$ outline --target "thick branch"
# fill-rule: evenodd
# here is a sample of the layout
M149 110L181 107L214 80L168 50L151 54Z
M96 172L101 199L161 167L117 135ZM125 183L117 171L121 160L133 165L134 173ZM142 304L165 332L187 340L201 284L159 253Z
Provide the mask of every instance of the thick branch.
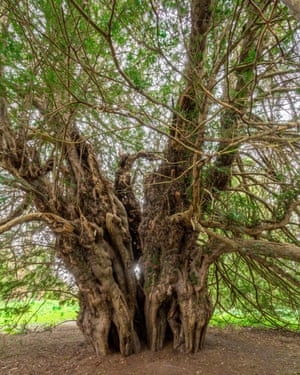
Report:
M206 34L208 30L210 25L211 15L211 8L212 0L193 0L191 3L191 19L192 23L190 36L189 57L188 78L191 79L195 75L191 72L197 71L198 72L201 70L203 61L202 56L205 49L206 41Z
M292 216L295 211L297 215L297 208L300 204L300 200L292 202L286 209L286 211L280 221L274 222L267 222L261 221L258 225L252 226L248 226L250 227L239 225L240 226L233 225L229 225L225 223L215 221L200 221L201 226L205 228L213 228L217 229L218 228L224 230L235 231L235 233L239 233L245 235L254 236L258 236L264 232L269 231L277 230L285 227L289 223ZM230 189L233 191L235 189Z
M66 232L71 233L74 229L73 225L68 221L57 215L51 213L35 212L31 213L17 217L11 220L0 226L0 234L1 234L9 230L15 226L28 222L35 221L43 221L47 223L51 227L53 231L59 233Z
M220 118L220 136L221 140L217 149L218 155L212 169L208 173L206 180L207 191L218 194L221 191L225 190L231 179L231 170L239 149L240 144L234 142L235 137L239 134L239 128L240 118L248 104L248 99L251 93L253 80L253 64L249 64L249 55L256 48L259 28L257 24L257 14L253 13L248 10L248 25L242 35L239 55L237 63L238 68L236 71L236 82L231 85L234 87L227 87L228 93L224 98L231 104L234 99L234 107L238 109L238 112L225 105L225 109ZM212 198L212 194L205 193L203 198L204 204L204 208ZM234 98L229 94L230 88L233 88L235 93ZM256 51L257 56L260 51Z
M243 240L241 241L236 241L238 246L240 247L240 251L242 251L250 255L261 255L270 257L277 258L287 259L295 261L300 262L300 247L293 244L285 243L280 243L268 241L258 240Z
M300 21L300 1L298 0L282 0L284 4L288 7L291 14L299 21Z
M293 244L286 243L282 243L270 241L258 240L233 240L222 236L214 232L206 231L207 234L212 238L211 242L209 246L211 250L217 254L218 256L224 253L239 252L245 253L250 256L255 255L293 260L293 261L300 262L300 247Z
M135 195L133 188L134 181L132 181L131 172L132 167L135 161L139 158L146 158L149 160L153 160L157 159L157 154L141 151L133 155L123 154L125 155L120 155L119 169L116 171L115 182L114 186L117 196L125 207L128 217L129 228L132 241L132 246L134 254L135 259L139 258L141 254L141 243L138 229L141 222L141 210L140 205Z

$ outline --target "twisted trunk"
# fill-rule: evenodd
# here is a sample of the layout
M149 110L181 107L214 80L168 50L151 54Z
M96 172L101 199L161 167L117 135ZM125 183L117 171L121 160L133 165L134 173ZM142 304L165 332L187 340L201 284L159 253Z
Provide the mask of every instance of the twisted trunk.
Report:
M145 315L149 345L152 350L161 350L166 339L171 338L174 348L187 352L196 352L203 347L207 326L212 314L212 304L209 297L207 281L209 268L214 258L199 245L198 240L199 233L194 229L193 220L199 220L200 197L200 171L201 161L198 153L203 145L203 129L198 126L207 113L207 97L199 95L195 84L203 75L203 61L201 57L205 51L207 34L211 18L211 0L192 0L191 5L191 29L189 51L189 60L186 67L187 83L177 102L177 111L174 115L170 130L171 137L165 151L165 159L156 172L148 176L145 182L143 216L140 228L143 252L142 262L145 281Z
M140 351L140 342L136 330L135 320L138 315L138 309L136 303L136 282L133 269L134 265L128 226L122 221L124 216L117 211L113 215L110 211L106 213L105 223L102 228L98 227L98 223L90 222L82 218L80 222L80 236L72 235L61 234L57 238L56 246L58 254L75 279L79 289L79 295L80 309L77 322L84 335L93 345L97 355L106 355L111 350L119 350L124 356Z
M152 350L156 351L162 349L166 339L171 339L173 343L173 348L186 352L196 352L203 347L207 326L212 314L212 307L207 288L207 278L210 261L208 255L203 255L197 246L195 236L188 230L181 230L181 224L168 225L168 237L179 239L179 246L174 247L169 246L169 239L164 242L160 239L159 255L156 264L153 268L153 261L145 261L145 272L148 283L145 288L146 298L145 310L149 345ZM177 234L184 231L185 234Z
M145 294L145 314L149 346L154 351L160 350L167 339L172 339L174 348L187 352L196 352L203 347L207 326L212 314L212 305L208 292L207 280L209 267L213 261L212 256L204 251L198 244L198 234L193 227L193 210L188 207L188 200L186 196L186 186L179 180L170 181L167 176L174 175L173 164L164 163L157 174L150 175L146 183L144 214L142 223L140 228L143 248L143 269L145 280L144 290Z
M85 145L85 150L80 149L81 169L76 172L81 184L80 192L81 196L80 203L78 210L80 214L78 222L79 241L75 241L69 253L70 246L68 238L61 238L58 242L59 247L62 240L63 257L66 264L68 264L79 288L80 310L78 318L78 324L86 337L92 342L97 354L106 354L109 349L109 338L114 332L115 340L114 345L124 356L139 351L140 347L139 339L136 332L134 321L138 312L136 302L137 287L134 272L134 259L132 247L132 243L126 210L114 192L113 186L103 178L92 150ZM67 151L73 170L76 170L76 161L78 150L71 150ZM68 147L74 148L74 144Z

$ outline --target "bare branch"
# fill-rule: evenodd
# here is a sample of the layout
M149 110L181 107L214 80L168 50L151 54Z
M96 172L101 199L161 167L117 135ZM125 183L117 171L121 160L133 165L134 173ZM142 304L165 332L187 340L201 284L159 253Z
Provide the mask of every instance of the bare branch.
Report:
M299 0L282 0L289 9L290 13L299 21L300 21L300 4Z
M271 241L255 240L241 240L236 242L237 246L239 246L240 251L244 252L250 255L260 255L275 258L279 258L292 260L300 262L300 247L293 244L285 243L280 243Z
M46 212L47 213L39 212L30 213L25 215L19 216L11 220L0 226L0 234L1 234L9 230L15 226L28 222L35 221L43 221L47 223L51 227L54 232L60 233L64 232L69 233L73 232L74 226L68 221L59 216L52 213Z
M5 218L0 220L0 228L12 220L20 216L28 206L30 201L29 198L30 197L25 197L25 198L18 206L13 212L11 212L9 216Z
M251 256L251 255L285 259L294 260L292 261L300 262L300 247L293 244L287 243L281 243L272 241L258 240L232 240L210 231L205 231L212 239L210 245L211 250L218 255L223 253L240 252Z

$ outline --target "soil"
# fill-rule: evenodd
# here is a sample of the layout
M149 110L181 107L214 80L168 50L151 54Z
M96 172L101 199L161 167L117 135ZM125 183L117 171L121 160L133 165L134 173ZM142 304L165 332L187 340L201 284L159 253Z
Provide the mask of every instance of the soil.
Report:
M104 358L97 358L89 345L85 344L83 337L74 322L66 322L51 330L20 335L0 335L0 375L41 375L45 374L102 375L224 375L300 375L300 334L270 330L265 330L254 328L237 328L233 327L221 328L209 328L205 347L201 352L187 355L173 351L170 345L160 352L154 353L146 349L139 354L125 358L117 354L111 354Z

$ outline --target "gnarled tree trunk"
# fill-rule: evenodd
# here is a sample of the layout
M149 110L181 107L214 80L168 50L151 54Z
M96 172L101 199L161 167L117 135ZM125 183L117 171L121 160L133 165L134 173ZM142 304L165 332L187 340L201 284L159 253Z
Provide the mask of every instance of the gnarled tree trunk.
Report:
M149 176L146 182L145 193L145 202L142 222L140 227L143 251L142 264L145 281L144 289L145 293L145 314L149 346L156 351L162 348L166 339L172 339L174 349L179 349L186 352L196 352L203 347L207 326L212 314L212 304L208 292L207 280L209 267L213 260L212 256L199 246L198 241L199 232L193 227L193 208L189 206L189 200L187 196L187 185L180 178L176 179L176 175L180 175L185 163L175 168L173 163L164 162L157 173ZM169 151L175 153L172 142L169 143Z
M64 217L69 216L75 227L74 234L72 236L61 235L57 237L57 247L59 256L63 259L66 266L74 276L79 289L80 312L78 318L78 324L84 334L92 343L98 355L107 353L109 349L109 339L115 336L112 342L124 356L139 351L140 347L140 341L136 332L135 321L139 312L136 303L137 288L134 271L134 259L131 238L126 210L115 194L112 184L102 176L92 150L80 137L75 128L71 135L72 141L67 147L68 159L72 167L77 184L81 188L68 200L69 204L65 208Z
M179 349L185 352L196 352L203 347L207 326L212 314L212 307L207 287L207 281L208 271L211 260L208 254L204 254L197 244L197 239L193 229L182 222L171 222L167 219L157 224L150 221L149 225L153 225L145 239L144 271L146 283L145 287L146 301L145 310L149 347L155 351L162 349L166 339L172 339L174 349Z
M0 97L0 166L23 182L22 188L29 196L35 211L29 214L27 219L44 219L56 234L56 252L74 278L79 290L80 311L78 317L78 326L99 355L105 355L111 350L118 350L124 355L138 352L142 344L147 342L151 350L160 350L166 341L172 340L174 349L195 353L203 347L207 328L213 309L208 289L208 275L210 266L221 252L236 250L234 245L239 244L244 252L257 251L265 244L243 239L231 240L225 236L221 240L217 233L219 222L204 234L205 240L200 244L201 220L211 212L212 200L225 191L231 179L232 168L238 156L239 143L236 139L242 120L245 115L249 91L253 90L254 60L260 53L261 23L252 1L246 30L237 41L232 41L222 58L227 59L231 53L237 54L236 61L230 68L227 85L232 78L233 93L224 87L224 103L212 93L220 88L216 84L223 62L217 61L218 69L205 70L203 57L207 49L207 36L211 25L212 0L191 0L191 34L187 51L187 62L184 74L185 85L174 109L164 154L156 171L145 177L144 185L143 208L135 197L131 173L132 167L137 158L155 159L151 153L141 152L134 155L121 155L114 183L105 178L92 147L76 126L72 110L64 112L65 104L60 111L57 103L65 102L57 92L55 107L36 98L32 104L49 123L49 134L34 128L29 131L10 125L6 100ZM212 101L221 107L215 116L219 122L216 136L210 141L217 143L214 153L205 152L205 126ZM42 148L43 138L49 138L49 148L42 159L34 145L36 135L42 137L38 146ZM103 32L102 36L114 52L111 34ZM81 15L88 17L83 8L71 1ZM244 228L244 234L255 234L255 228ZM111 2L111 22L114 14L116 2ZM141 276L137 277L135 271L136 264L140 266ZM122 78L130 85L130 77L123 73ZM102 30L94 23L90 23L97 31ZM266 22L265 32L271 24ZM134 86L135 93L141 89ZM235 51L234 44L240 46Z
M212 304L209 296L207 282L209 267L214 258L198 244L199 233L194 226L193 219L199 219L201 189L199 175L201 164L199 157L203 143L203 132L199 124L207 113L207 98L198 94L194 83L202 77L202 55L205 51L207 32L209 28L211 13L211 0L202 1L194 0L191 4L191 34L188 54L189 59L186 69L187 85L179 98L170 129L170 139L165 151L165 160L156 172L148 176L145 182L145 199L142 222L140 228L143 252L143 270L145 278L145 313L149 345L152 350L160 350L168 336L172 338L174 348L187 352L196 352L203 347L207 326L212 314Z

